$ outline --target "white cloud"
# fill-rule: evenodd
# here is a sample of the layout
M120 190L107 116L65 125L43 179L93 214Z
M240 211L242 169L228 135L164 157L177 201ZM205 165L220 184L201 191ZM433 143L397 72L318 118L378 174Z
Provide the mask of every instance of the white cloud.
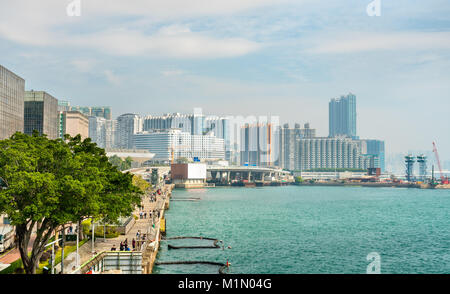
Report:
M110 70L106 70L102 73L104 73L105 77L109 83L113 84L114 85L119 85L121 83L121 79L115 73Z
M176 30L164 28L152 35L146 35L142 32L123 29L113 30L72 38L66 41L76 46L94 49L114 55L131 56L161 56L179 58L211 58L241 56L257 50L261 47L258 43L239 38L215 38L202 33L197 33L191 32L187 27L183 30Z
M69 45L94 49L114 55L147 55L166 56L180 58L208 58L241 56L259 49L260 45L252 41L240 38L226 37L213 37L206 32L192 32L188 26L172 25L163 27L153 35L143 31L144 27L132 29L126 27L134 21L122 20L118 17L130 15L148 18L155 23L165 20L181 19L196 16L210 16L214 14L228 14L262 6L273 5L273 1L265 0L249 0L245 1L231 0L224 1L220 0L179 0L151 1L137 0L133 2L104 0L88 1L81 1L82 9L80 17L69 17L66 13L66 7L71 1L49 0L34 1L28 0L18 0L0 4L0 37L25 45L63 47ZM111 25L122 29L112 29L86 33L77 30L78 26L89 23L97 19L104 24L108 24L108 19L113 17L120 20Z
M383 50L420 50L443 49L450 49L450 32L410 32L386 33L382 34L378 33L362 32L350 32L352 33L340 34L337 36L322 36L311 39L313 45L305 52L310 53L326 54L331 53L350 53Z
M95 63L95 61L94 60L82 59L75 59L77 60L72 60L71 63L78 71L83 72L90 72L93 67Z

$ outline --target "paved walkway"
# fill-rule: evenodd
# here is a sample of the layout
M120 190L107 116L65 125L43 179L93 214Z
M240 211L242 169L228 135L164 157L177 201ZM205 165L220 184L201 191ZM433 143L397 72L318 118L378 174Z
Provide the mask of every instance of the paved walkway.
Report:
M18 248L14 248L5 254L0 257L0 263L5 264L10 264L20 258L21 258L19 249ZM34 234L33 234L29 241L28 250L30 252L32 248L33 243L35 238Z
M92 251L92 241L88 241L79 248L80 261L80 265L85 263L98 253L111 250L111 249L114 244L118 252L120 248L120 242L124 241L127 239L130 250L132 250L132 242L133 238L137 241L136 234L139 230L141 234L147 234L147 239L151 241L154 240L156 234L156 230L159 229L159 219L156 218L156 213L154 213L155 229L152 230L153 220L149 218L149 211L158 209L162 210L164 207L165 200L164 196L168 193L165 186L162 194L156 196L157 201L151 203L150 198L151 192L145 195L141 204L144 212L147 212L147 218L140 219L139 212L142 211L138 208L132 213L138 217L138 218L133 226L126 235L121 235L116 238L105 239L97 237L94 243L94 254ZM66 259L64 268L66 273L72 272L76 264L76 252L74 252L72 256L70 256ZM56 267L58 273L60 270L60 264ZM136 250L140 249L137 245Z

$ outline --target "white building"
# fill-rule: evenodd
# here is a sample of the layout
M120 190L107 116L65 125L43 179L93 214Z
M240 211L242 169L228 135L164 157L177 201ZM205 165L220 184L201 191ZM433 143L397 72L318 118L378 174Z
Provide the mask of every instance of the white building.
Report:
M117 119L117 129L116 133L117 139L117 147L124 149L133 149L133 136L137 133L142 131L142 119L138 115L129 113L121 115Z
M115 140L116 136L115 135L117 124L117 120L109 120L101 117L97 117L91 116L89 119L89 136L99 147L104 148L115 148L116 144Z
M196 157L200 159L225 159L224 140L211 135L192 135L179 129L168 129L166 130L157 130L150 132L142 132L134 135L134 148L138 149L147 150L156 154L153 160L162 161L169 161L173 159L185 158L192 159Z
M297 145L298 159L296 163L296 170L300 170L304 171L319 168L341 168L366 169L370 167L372 156L361 154L360 146L350 138L344 137L336 137L332 138L315 138L297 139Z

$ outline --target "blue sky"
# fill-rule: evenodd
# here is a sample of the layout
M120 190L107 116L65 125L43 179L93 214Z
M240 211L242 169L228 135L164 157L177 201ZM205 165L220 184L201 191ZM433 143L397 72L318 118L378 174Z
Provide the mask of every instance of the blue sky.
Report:
M81 16L68 17L66 7L72 0L9 1L0 0L0 63L25 78L27 89L44 90L62 100L69 100L72 105L111 105L114 116L128 112L143 114L159 114L169 112L192 112L194 107L202 107L205 113L241 115L279 115L282 122L309 122L324 136L328 134L328 100L352 91L357 97L358 133L361 137L386 139L387 152L402 152L431 149L431 141L436 140L442 157L450 160L450 98L450 1L381 0L381 16L368 17L366 10L369 0L334 0L330 1L294 0L173 0L157 1L81 0Z

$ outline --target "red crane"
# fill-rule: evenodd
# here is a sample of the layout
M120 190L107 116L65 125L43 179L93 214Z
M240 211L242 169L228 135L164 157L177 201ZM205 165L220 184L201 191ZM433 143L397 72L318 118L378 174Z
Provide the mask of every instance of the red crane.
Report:
M449 184L449 182L448 178L445 178L442 172L442 170L440 162L438 153L435 142L433 142L433 151L435 155L438 166L440 172L440 176L442 184Z

